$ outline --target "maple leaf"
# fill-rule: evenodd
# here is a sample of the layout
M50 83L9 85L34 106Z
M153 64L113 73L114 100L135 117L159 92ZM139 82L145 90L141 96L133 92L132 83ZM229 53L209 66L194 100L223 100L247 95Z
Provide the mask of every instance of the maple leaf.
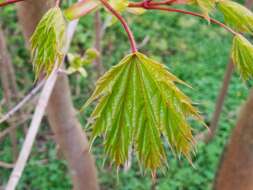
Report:
M166 163L166 158L163 138L167 139L172 150L177 154L182 154L190 159L190 154L193 143L193 138L190 126L187 121L187 117L192 117L202 122L202 120L198 112L192 105L190 99L177 88L176 83L186 84L168 71L165 66L151 59L140 53L135 53L127 56L119 63L98 80L95 91L84 106L86 107L97 99L99 101L91 116L92 120L92 142L99 136L103 136L105 149L108 156L118 165L122 165L127 161L130 149L133 149L137 153L140 163L153 171L160 167Z
M241 75L241 76L245 81L253 76L253 45L245 38L241 35L239 34L234 37L232 51L232 57L233 61Z
M30 42L31 40L31 49L33 64L36 76L36 80L41 72L45 72L47 76L52 72L55 62L58 58L58 62L60 63L63 56L62 48L63 48L65 42L66 32L65 34L66 26L66 22L61 11L60 7L54 7L49 10L43 17L38 24L35 31L32 36Z
M238 31L243 32L253 33L253 14L250 10L238 3L231 1L225 0L219 2L219 6L218 6L220 10L223 14L225 18L226 23Z

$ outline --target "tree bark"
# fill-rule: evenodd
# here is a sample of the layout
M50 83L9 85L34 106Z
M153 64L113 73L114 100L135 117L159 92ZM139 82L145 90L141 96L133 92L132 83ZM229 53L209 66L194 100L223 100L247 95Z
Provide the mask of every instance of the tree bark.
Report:
M69 90L68 78L64 75L60 75L57 81L53 92L49 102L48 109L48 119L52 129L55 134L56 140L60 147L68 163L69 168L75 190L94 190L99 189L96 177L96 171L94 161L91 154L89 152L89 144L85 135L75 115L76 114L71 101L70 88ZM23 32L28 44L29 39L41 17L45 12L47 10L55 4L54 0L49 0L45 2L45 0L28 0L23 2L18 5L18 14L20 22L22 26Z
M223 156L221 162L220 168L217 174L214 190L252 190L253 188L253 128L253 91L252 91L246 103L241 111L237 124L237 125L232 134L231 139Z
M200 136L199 140L203 140L206 143L208 143L212 141L216 134L220 117L227 94L229 86L232 76L234 69L234 65L231 59L227 65L227 66L226 70L224 74L224 77L221 88L219 92L218 97L216 101L215 109L209 128L210 129Z

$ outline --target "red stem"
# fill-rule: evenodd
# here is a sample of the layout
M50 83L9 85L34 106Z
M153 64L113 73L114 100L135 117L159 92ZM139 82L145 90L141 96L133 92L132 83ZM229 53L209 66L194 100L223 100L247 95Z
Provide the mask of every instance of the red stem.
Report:
M155 2L146 0L145 2L145 0L141 2L131 2L129 3L129 7L142 7L144 8L146 6L151 6L166 5L170 5L176 2L178 0L166 0L158 2Z
M25 0L8 0L0 3L0 7L1 7L11 4L23 1Z
M127 6L131 7L135 7L147 9L152 10L158 10L170 12L175 12L184 14L193 16L198 17L205 19L207 18L204 15L197 13L189 11L178 9L166 7L159 6L155 6L150 3L148 5L144 5L143 1L142 3L131 3ZM232 29L223 23L219 21L212 18L210 18L210 22L218 25L222 27L234 35L235 35L239 34Z
M132 53L136 53L138 51L137 47L133 34L124 18L115 10L113 8L106 0L100 0L103 5L115 16L116 16L123 26L128 36L131 46Z
M130 2L128 6L129 7L134 7L147 9L154 10L158 10L170 12L175 12L189 15L199 17L205 19L207 18L204 15L197 13L189 11L172 8L159 6L160 5L169 5L174 3L178 0L166 0L159 2L155 2L147 0L142 1L144 2ZM128 37L130 41L132 49L132 52L136 52L137 50L135 41L132 33L126 22L122 16L116 11L112 8L110 4L105 0L100 0L108 10L114 14L119 20L122 24L128 35ZM239 34L223 23L217 20L210 18L210 22L211 22L218 25L222 27L234 35L235 35ZM7 1L0 3L0 7L19 2L23 1L25 0L7 0Z

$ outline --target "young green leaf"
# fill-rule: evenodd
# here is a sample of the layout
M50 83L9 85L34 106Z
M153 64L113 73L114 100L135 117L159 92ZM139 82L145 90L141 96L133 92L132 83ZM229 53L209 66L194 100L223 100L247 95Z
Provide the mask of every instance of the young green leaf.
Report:
M87 49L84 56L81 56L77 54L74 54L68 53L68 58L70 66L67 69L67 74L72 74L77 72L81 74L85 79L88 75L87 71L85 70L85 66L89 65L94 62L95 59L99 56L99 52L96 50L92 48L88 48L90 49Z
M132 7L130 8L125 9L128 11L126 12L128 12L135 15L141 15L145 13L147 11L143 8L136 8Z
M216 0L188 0L188 3L194 5L198 6L200 8L203 13L205 17L209 22L209 19L210 21L209 14L215 7Z
M59 7L54 7L47 12L43 17L37 26L36 29L31 38L31 46L32 58L35 71L36 77L37 78L41 72L45 72L47 76L50 74L54 66L55 61L58 59L59 63L62 61L63 55L62 49L65 42L65 38L66 22L61 11Z
M109 2L114 9L119 12L123 12L127 8L129 3L128 0L109 0Z
M242 78L245 80L246 80L252 77L253 75L253 45L245 38L241 35L239 34L234 37L232 51L232 57L233 61L240 73Z
M83 0L74 4L64 11L64 15L66 18L66 19L70 21L81 17L86 15L95 10L100 6L100 2L95 0Z
M109 0L109 2L113 9L119 13L121 13L125 11L126 10L127 10L129 2L127 1L129 0ZM111 26L119 21L118 20L118 19L110 13L107 18L107 26Z
M224 0L219 2L219 8L222 13L223 13L226 23L228 24L236 30L240 32L244 32L253 33L253 14L250 10L243 6L235 2L227 0Z
M98 80L95 91L86 103L84 108L97 99L100 101L91 115L93 121L92 128L92 142L99 136L104 136L105 151L110 158L118 165L125 163L128 158L130 147L134 147L134 149L137 153L140 163L153 171L162 166L166 161L164 146L162 137L166 138L169 143L171 148L175 153L184 155L190 159L190 153L192 146L193 138L190 126L187 121L187 117L192 117L202 122L199 112L192 106L189 98L178 89L175 83L186 84L177 78L167 70L165 66L151 59L140 53L135 53L127 56L102 77Z

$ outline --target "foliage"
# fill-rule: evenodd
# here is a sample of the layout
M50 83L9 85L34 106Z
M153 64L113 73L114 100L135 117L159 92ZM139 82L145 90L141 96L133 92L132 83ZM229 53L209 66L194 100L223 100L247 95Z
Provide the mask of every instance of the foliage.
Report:
M32 56L35 73L37 79L41 72L45 72L47 76L50 74L53 69L56 59L60 64L63 57L62 49L65 41L65 37L66 23L60 8L58 7L54 7L47 12L43 17L36 28L34 33L31 38L31 42Z
M212 111L213 111L215 99L220 86L231 43L229 35L221 29L215 26L207 26L197 19L179 14L147 14L133 18L132 22L137 23L131 26L139 42L146 37L150 39L147 46L142 47L141 51L155 56L156 60L166 63L172 72L193 86L193 90L182 86L183 91L194 100L199 102L202 115L205 117L207 124L210 120ZM217 136L210 144L197 146L197 153L193 158L194 167L182 160L173 159L170 155L168 158L170 165L167 172L162 174L158 173L157 180L157 189L162 190L176 190L180 189L195 190L211 190L213 180L222 150L226 141L235 122L237 107L245 100L248 89L240 82L236 74L231 83L229 93L226 100L226 104L223 110ZM67 166L63 167L62 161L54 156L56 151L53 141L50 141L51 146L45 149L45 141L41 141L51 130L43 126L33 152L30 160L18 189L54 189L63 190L71 188L69 176L67 174ZM150 189L151 183L149 176L144 176L139 170L137 161L133 160L131 169L127 172L119 172L119 180L115 174L116 170L107 163L103 164L104 157L102 148L99 141L95 141L92 150L96 159L98 170L99 180L103 189L107 189L130 190L134 189L143 190ZM23 43L21 35L14 35L18 26L13 22L13 31L7 31L10 35L8 39L16 69L17 77L22 94L29 87L27 84L32 82L33 75L30 69L30 65L26 63L27 57L24 53L25 49L22 45ZM124 35L121 35L121 28L119 24L116 24L107 30L107 35L104 36L103 43L103 54L102 58L105 67L109 68L121 58L123 52L127 53L129 48ZM76 75L70 76L70 80L74 104L79 108L82 104L84 99L89 97L89 91L93 86L92 73L96 72L91 66L89 69L89 75L87 79L76 80ZM92 37L93 33L87 29L92 27L92 14L81 20L72 47L72 51L81 52L92 46ZM1 161L11 162L11 144L2 142L0 152ZM5 183L8 178L10 172L6 169L0 168L0 177ZM4 24L9 27L10 19L14 20L15 18L13 9L11 19L8 11L8 17L3 16ZM84 126L86 122L87 116L91 110L90 108L85 111L86 114L80 118ZM197 126L199 125L194 124L194 135L204 129ZM77 94L75 91L76 86L80 87L81 91ZM23 136L19 135L21 143L23 140ZM42 164L41 161L48 160L47 163ZM147 30L147 28L152 28L152 30ZM27 73L24 77L23 73Z
M130 147L133 146L137 153L141 164L148 168L155 170L162 165L165 159L165 153L161 137L162 136L166 137L172 150L178 155L182 154L190 160L190 153L193 139L191 129L186 119L191 116L198 120L202 120L197 111L191 104L191 101L176 87L175 83L184 83L169 72L164 66L140 53L135 53L127 56L117 65L99 79L93 94L87 102L86 106L95 100L99 98L99 103L93 112L91 117L95 120L93 126L92 142L98 136L103 135L105 138L104 143L107 154L114 160L117 165L122 165L127 161Z
M202 99L208 99L207 102L209 102L209 106L203 105L203 107L210 107L210 105L214 100L214 96L213 92L217 91L216 90L215 87L210 85L205 85L208 84L215 84L216 87L218 81L216 77L216 71L220 70L220 65L217 64L220 63L220 59L224 60L224 56L221 58L213 57L213 58L212 62L206 60L207 58L202 63L203 57L199 60L193 59L194 56L199 58L199 56L193 51L192 46L185 49L185 41L181 40L189 33L185 33L185 35L180 38L176 38L179 43L173 45L175 45L176 46L171 45L171 42L173 42L173 37L169 36L167 36L170 44L168 45L167 46L167 42L163 43L156 43L162 41L159 36L152 45L152 47L155 51L159 51L160 54L161 52L166 55L170 55L175 54L175 50L176 48L176 53L178 56L178 58L170 58L172 57L167 58L169 56L165 56L166 58L162 58L165 59L174 60L173 62L174 66L178 65L178 68L183 67L178 64L175 60L177 59L181 61L180 63L183 63L182 58L182 53L183 53L191 58L195 61L199 61L203 64L205 61L211 63L209 64L215 67L216 67L215 72L213 73L207 73L213 77L210 80L206 79L210 76L206 75L201 75L203 76L205 80L201 81L197 77L197 82L195 81L197 85L203 85L205 88L203 88L200 92L204 94L204 91L206 90L206 86L208 86L208 93L205 94L207 96ZM220 154L221 148L220 144L224 144L224 138L220 137L218 143L217 141L212 145L201 149L205 154L205 156L200 156L195 159L200 158L200 163L206 166L200 166L198 167L208 168L208 169L202 169L197 171L202 171L207 179L199 179L200 177L195 173L198 177L194 178L195 175L193 176L189 176L187 172L192 173L192 168L186 166L185 164L183 169L178 162L174 160L173 160L171 169L169 174L167 176L172 175L173 171L178 174L174 174L174 181L170 180L171 181L170 185L173 185L172 189L176 189L180 187L182 187L182 183L186 188L191 186L184 185L190 183L198 184L200 188L202 186L203 186L200 181L204 181L209 184L214 175L213 173L215 168L215 163L217 163L218 158L218 154ZM246 57L245 55L251 55L252 50L251 46L248 41L241 36L237 35L234 39L233 49L232 56L236 63L243 77L247 78L251 76L252 71L251 70L251 66L249 61ZM250 22L252 18L248 18L246 13L245 15L244 13L246 12L240 12L243 13L243 18L242 17L243 22L238 24L238 20L236 19L232 22L233 18L231 19L232 18L227 19L227 22L231 22L230 24L241 31L251 32L252 31L251 26L249 26L244 22L245 18L249 19ZM189 67L185 67L185 70L180 74L188 81L191 77L193 73L196 75L200 75L204 73L204 66L199 66L203 69L198 71L197 73L195 66L194 69L189 69ZM111 149L108 145L110 142L106 144L108 146L107 151L112 158L116 155L117 151L120 152L118 155L121 155L120 158L122 157L122 152L119 151L124 151L124 155L123 156L126 161L128 155L125 154L129 152L124 149L123 150L115 149ZM158 166L161 162L156 162L155 161L156 165L151 165L154 163L152 162L145 162L147 158L147 161L149 157L144 155L144 156L140 155L139 158L143 164L151 168L152 169L153 168L149 166ZM153 147L159 147L159 149L163 149L161 144L162 143L158 144L161 140L159 134L159 141L156 141L158 145L151 143L151 145L146 142L144 143L146 150L150 149L151 152L151 147L155 146ZM231 10L236 12L239 11L232 8L224 6L224 9L220 8L224 14L224 15L226 19L226 14L227 15L231 16L230 11L231 13ZM202 6L202 11L207 15L211 10L211 6L199 3L198 4L201 8ZM177 26L180 17L178 18L174 17L174 21L167 21L169 20L173 20L171 19L166 20L166 23L169 22L171 26L175 27L175 25ZM168 183L166 179L166 178L161 177L161 181L160 188L162 189L166 189L166 184ZM38 77L38 73L42 70L46 71L48 75L49 74L47 66L42 64L37 70L40 70L36 73ZM109 93L114 93L114 85L110 85L112 86L108 94L102 94L102 100L103 98L104 97L108 97L113 96ZM43 48L39 48L42 46L36 46L37 50L33 52L35 52L41 49L44 56L45 55L50 55L49 57L51 58L50 52L44 52ZM222 126L226 126L222 129L224 130L225 128L226 135L228 134L228 130L229 124L228 126L227 121L223 121ZM165 159L164 155L166 151L162 150L162 154L153 155L157 158L164 157L160 160L164 161ZM140 175L136 174L137 172L130 172L129 174L132 178L136 177L134 178L140 177ZM205 35L211 38L209 39L216 40L218 39L214 38L211 37L215 35L210 31ZM107 56L111 54L110 50L106 50L108 51L106 56L107 60L111 59L115 59L116 58L110 58L113 56ZM133 61L128 65L124 67L128 68L130 70L134 67L132 66L134 61ZM164 35L164 31L168 31L169 30L167 26L160 31L160 33ZM120 44L116 43L121 48L125 50L126 49L124 45L124 43ZM235 90L232 92L237 92L238 97L238 88L240 89L243 88L239 85L240 87L233 87L237 90L232 89ZM205 28L204 26L200 27L198 24L197 30L196 28L194 29L199 31L199 30ZM94 126L97 123L100 118L95 116L95 122ZM154 131L162 130L164 128L156 128L152 125L154 129ZM149 80L154 82L158 79L154 79L156 77L154 76L150 76L148 77L153 78L153 80ZM128 83L128 81L124 80L121 81L117 83L119 83L118 85L125 82ZM160 23L156 23L157 28L161 29L160 28L161 23L159 22ZM127 86L124 88L119 90L119 92L123 91L129 87ZM115 36L111 38L113 39L117 38L117 42L119 39L119 37L115 35ZM58 50L62 49L60 48L55 49L51 48L57 51L51 51L59 53ZM244 52L242 52L238 50L239 45L240 46L242 47L241 51L243 51L244 48ZM122 73L122 77L128 75L128 73ZM104 110L109 109L108 107L106 108L101 109L101 114ZM144 32L146 35L147 31L145 30L140 34L141 36ZM54 56L54 59L58 58L58 56L61 57L61 56L57 54L57 56ZM195 179L193 181L188 180L188 178L193 178ZM221 8L224 3L222 2L218 4L220 5ZM208 170L210 168L208 167L212 167L212 173ZM145 51L152 51L154 50L145 49L145 47L144 46ZM144 68L143 64L139 64L141 68ZM178 35L179 31L178 29L177 32L173 35ZM181 141L175 141L174 143L178 144ZM181 148L180 147L178 152L183 152ZM194 50L201 51L199 47ZM144 58L150 60L147 62L153 62L153 60L149 61L151 60L148 58ZM187 59L187 65L190 61L190 59ZM111 133L111 136L115 137L115 134ZM113 183L112 179L107 179L112 183ZM108 83L112 83L114 81L107 81ZM211 151L209 152L205 152L205 149ZM209 165L209 161L213 164L211 166ZM184 138L185 141L189 140L188 138ZM122 159L115 159L115 160L119 160L123 162ZM152 40L154 40L154 36L152 34ZM186 119L187 113L186 115L182 114ZM249 69L245 72L244 68ZM114 145L115 144L117 144L115 142L119 142L114 140ZM147 26L150 27L150 21ZM140 29L138 25L136 30ZM181 180L184 179L187 178L187 181ZM162 59L159 54L158 58ZM115 93L115 97L119 96ZM101 101L98 105L102 105ZM195 32L193 32L194 33L194 37L198 38L195 36ZM137 163L134 163L136 168ZM51 19L53 20L47 20L50 21L50 22L55 19ZM63 40L60 40L56 42L60 42ZM207 51L206 49L208 49L208 47L203 51ZM248 65L244 66L246 62ZM197 95L195 96L201 96L201 94ZM159 150L156 148L154 148L154 150ZM180 172L178 172L179 167L180 168ZM212 159L208 160L211 156ZM228 2L232 4L234 3L232 2ZM57 31L59 31L59 28L57 28ZM53 37L54 40L57 37ZM214 50L216 48L214 48L210 50ZM143 70L142 73L146 73ZM186 125L190 125L187 122ZM96 149L100 149L97 146ZM138 169L134 168L134 171ZM128 181L124 183L128 184ZM63 18L62 15L59 17ZM138 88L137 92L140 91ZM229 116L227 119L230 120ZM143 136L146 135L144 132ZM93 135L94 139L97 134L96 134L94 137ZM188 143L190 144L191 139ZM177 146L175 146L176 149L177 151ZM213 52L209 51L208 52L212 53ZM117 65L114 69L118 67ZM173 81L172 84L175 85ZM240 103L238 101L236 104ZM202 158L206 156L207 158ZM55 27L52 28L55 30ZM39 35L39 32L36 33ZM45 38L45 34L44 32L44 36ZM181 46L181 48L177 47ZM178 88L176 87L174 86L174 88ZM187 101L189 101L188 99L187 97ZM118 129L120 128L116 128L114 129ZM118 141L120 142L120 143L123 141ZM173 145L173 143L169 143ZM140 187L142 184L138 186ZM202 42L201 44L198 45L202 45ZM181 50L181 53L177 53L180 52ZM116 120L115 118L112 119ZM110 131L109 129L107 132ZM188 21L187 24L189 24ZM55 36L57 36L56 33ZM79 60L78 63L80 63ZM149 94L151 94L150 91ZM125 106L124 109L126 109ZM157 114L156 117L158 117ZM219 142L222 141L222 143ZM157 161L157 159L154 160ZM180 180L177 179L180 178ZM243 10L245 9L240 9ZM153 16L152 19L154 18ZM46 31L48 30L43 30ZM40 45L42 44L41 42ZM165 44L164 46L162 45ZM138 55L141 56L143 55ZM217 61L218 63L215 62ZM120 105L119 103L118 106ZM143 152L146 153L148 152ZM53 171L56 172L58 171ZM163 184L162 182L163 179ZM123 188L124 184L122 187Z
M99 51L98 53L95 49L89 48L91 49L87 49L85 53L85 56L81 56L77 54L68 53L68 58L70 65L67 70L67 74L72 74L77 72L81 74L82 76L86 78L88 74L84 67L93 63L95 59L99 56Z

